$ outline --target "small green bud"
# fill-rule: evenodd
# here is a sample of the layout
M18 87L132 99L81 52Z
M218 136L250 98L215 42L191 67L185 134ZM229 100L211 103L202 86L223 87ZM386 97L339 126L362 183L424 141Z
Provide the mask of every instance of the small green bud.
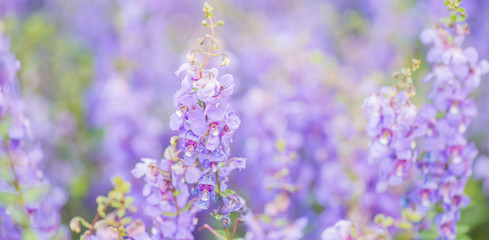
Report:
M412 223L407 221L402 221L399 225L398 224L399 228L407 230L412 228Z
M76 217L72 219L71 220L69 224L69 226L71 230L72 231L76 233L80 233L81 231L81 226L79 221L79 217Z
M97 211L99 215L103 218L107 215L106 214L104 211L105 210L104 206L100 205L97 207Z
M383 222L383 224L385 227L389 227L393 225L394 223L394 219L391 217L389 216L385 218Z
M383 214L377 214L374 219L374 221L376 224L380 224L384 221L385 217Z
M204 6L202 11L205 13L206 17L207 18L211 18L212 16L212 12L213 8L206 2L205 1Z
M418 69L420 66L421 61L417 59L412 59L412 65L414 70Z
M223 26L224 25L224 21L220 20L217 22L218 27L219 26Z
M205 41L206 38L200 38L197 40L200 45L203 45Z
M117 216L120 218L124 217L126 213L126 209L124 208L120 209L117 211Z

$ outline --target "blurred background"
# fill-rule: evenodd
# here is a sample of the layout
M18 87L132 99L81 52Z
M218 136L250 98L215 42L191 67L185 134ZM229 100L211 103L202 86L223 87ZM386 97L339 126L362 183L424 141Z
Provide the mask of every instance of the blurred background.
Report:
M377 90L380 85L395 85L392 73L409 65L412 58L422 59L421 67L414 76L417 93L414 101L419 104L427 99L427 88L421 81L431 68L424 60L428 49L418 40L422 29L435 26L439 18L449 14L442 0L314 0L295 1L273 0L210 0L216 19L222 19L226 24L216 32L221 47L231 58L230 66L218 70L234 75L237 85L231 104L243 122L234 139L233 155L249 158L247 169L231 176L230 186L243 196L252 211L263 212L265 204L275 197L267 186L269 165L266 160L276 157L276 146L283 143L287 157L292 157L289 180L299 187L298 193L292 195L285 216L291 223L305 216L310 222L304 230L308 239L317 239L323 229L344 218L367 221L377 213L399 214L398 205L401 193L379 194L371 189L375 173L366 171L365 151L369 142L364 133L365 120L361 107L364 98ZM203 1L191 0L168 1L150 0L0 0L0 17L13 52L21 62L19 78L33 132L44 151L43 169L54 184L64 189L69 199L62 210L62 220L66 225L74 215L92 219L96 212L95 196L104 194L111 188L110 179L116 175L133 182L133 195L139 195L142 184L129 173L141 157L159 158L174 132L168 128L169 117L174 112L173 95L182 80L173 74L184 61L188 51L197 47L196 39L206 31L201 25ZM464 210L460 224L467 227L471 239L486 239L489 234L489 163L489 105L489 84L485 78L474 96L478 103L479 117L470 127L469 138L476 143L480 153L476 165L475 178L468 183L466 192L472 199L470 206ZM489 58L489 0L464 0L461 6L467 9L470 32L464 45L477 48L480 58ZM208 213L200 213L201 220L207 218Z

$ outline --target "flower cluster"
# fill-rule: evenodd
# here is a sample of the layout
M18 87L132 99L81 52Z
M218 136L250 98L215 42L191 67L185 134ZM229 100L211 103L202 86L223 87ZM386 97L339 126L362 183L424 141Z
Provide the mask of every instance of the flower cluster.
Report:
M220 219L225 229L230 225L229 212L241 210L243 202L233 191L227 189L226 183L231 170L245 168L246 160L242 158L229 158L233 134L238 128L240 124L240 118L232 111L228 110L228 107L223 100L234 92L234 79L232 75L225 74L218 80L218 71L214 68L206 70L205 66L211 56L222 56L221 67L229 64L229 58L223 54L216 54L211 51L218 49L214 33L214 27L223 25L222 21L212 23L212 8L206 3L203 10L207 19L203 21L203 25L209 28L212 33L197 41L203 46L207 41L210 46L207 52L201 49L191 51L188 56L188 63L181 66L176 73L178 76L181 71L186 70L188 75L182 80L182 87L175 95L175 104L178 110L171 116L170 127L180 132L180 150L184 156L184 162L186 166L200 165L203 171L197 185L193 190L199 194L199 205L204 209L208 209L212 201L220 200ZM195 55L196 51L205 55L205 60L200 65Z
M197 198L191 198L189 187L190 184L196 184L200 177L201 171L194 166L185 166L183 160L178 158L178 152L176 151L177 139L173 137L172 144L165 150L164 159L157 161L153 159L145 158L141 159L141 162L136 164L135 168L130 172L137 178L144 177L145 183L142 194L146 199L144 206L144 213L153 218L153 225L152 236L158 239L164 238L177 239L193 239L192 235L196 222L195 214L200 210L196 204Z
M381 179L378 186L379 190L385 190L388 185L397 185L403 182L407 177L411 168L414 166L418 155L415 139L424 134L424 128L417 120L417 107L410 101L410 97L414 94L414 88L412 85L411 73L419 67L420 61L414 60L411 69L403 69L401 73L395 74L395 78L402 78L399 84L394 87L382 87L379 92L369 97L365 100L363 108L366 109L368 121L366 127L367 135L372 138L372 142L369 148L369 161L379 163Z
M134 199L127 195L129 192L131 187L130 183L123 181L122 178L117 177L113 179L114 189L109 192L107 196L101 196L97 197L97 214L91 223L80 217L73 218L70 222L70 229L76 233L80 233L82 224L87 229L81 236L81 240L106 240L125 239L127 238L137 240L149 240L150 238L145 229L144 223L140 220L134 220L126 215L128 211L135 212L136 210L135 206L133 205Z
M477 51L473 48L463 48L462 43L469 30L465 21L465 11L458 6L458 1L447 1L451 14L450 18L445 20L434 29L428 29L422 32L420 37L423 44L434 44L427 56L427 60L434 65L432 71L427 75L424 80L432 83L432 90L428 96L432 103L424 105L419 112L419 118L427 127L426 136L422 138L423 155L417 163L421 178L416 189L412 193L411 199L418 211L425 212L429 210L431 206L439 205L438 215L435 220L438 226L440 239L455 239L457 235L456 224L460 218L460 210L468 205L471 200L464 193L465 186L472 173L473 162L478 153L474 143L469 143L464 135L467 128L472 120L477 114L476 104L468 95L480 85L481 76L489 72L489 63L485 60L479 61Z
M0 22L0 137L1 144L0 159L0 213L1 217L0 226L0 239L29 239L33 238L46 239L63 239L68 235L61 225L61 217L59 212L66 200L65 194L61 189L54 187L44 175L41 166L43 158L43 153L38 144L34 141L29 121L24 115L25 104L19 93L19 87L16 77L17 72L20 68L20 63L10 51L8 39L3 35L2 22Z
M265 238L285 234L290 238L319 238L323 226L330 225L349 216L356 216L355 220L367 219L379 212L397 216L399 195L386 192L376 194L375 183L378 178L375 172L376 166L366 164L364 151L350 151L347 147L364 141L363 132L357 118L350 117L344 102L346 97L349 105L361 105L361 99L353 100L351 96L331 90L339 84L337 79L341 79L347 93L352 83L338 76L336 66L324 68L329 62L322 60L312 63L307 61L300 65L301 59L315 59L317 52L302 52L298 49L292 48L290 52L297 52L294 59L288 59L289 64L279 64L270 71L267 81L262 82L264 86L251 88L243 99L240 109L246 118L242 124L247 130L242 137L246 142L242 150L248 160L247 172L254 172L254 177L246 182L245 191L253 195L253 200L248 203L256 219L246 218L249 236ZM306 227L306 219L310 222L317 222Z
M212 23L212 8L206 3L203 10L207 19L202 23L211 30L211 34L197 41L203 46L207 41L210 45L208 52L202 49L191 51L187 57L188 63L182 65L176 73L177 77L182 71L188 72L183 80L181 89L177 91L174 98L177 109L170 119L170 128L180 132L179 137L172 137L172 145L165 150L164 159L157 163L154 159L142 159L142 163L138 163L132 173L137 177L145 176L146 185L143 190L143 195L147 196L146 213L152 215L156 231L151 232L161 237L167 237L179 239L194 239L191 234L196 224L195 215L200 209L209 209L213 201L218 203L214 208L213 216L222 223L229 237L228 227L231 223L230 212L241 212L245 203L235 192L227 188L226 182L231 171L245 168L246 160L242 158L229 158L233 134L240 125L240 120L234 112L229 111L224 99L233 93L234 83L233 77L228 74L224 75L218 80L218 71L214 68L208 70L204 68L211 56L223 56L221 66L228 65L229 59L225 54L216 54L211 51L218 49L217 42L214 36L214 27L223 25L222 21ZM205 59L203 63L199 63L196 57L195 52L205 54ZM198 198L188 200L193 194L198 194Z

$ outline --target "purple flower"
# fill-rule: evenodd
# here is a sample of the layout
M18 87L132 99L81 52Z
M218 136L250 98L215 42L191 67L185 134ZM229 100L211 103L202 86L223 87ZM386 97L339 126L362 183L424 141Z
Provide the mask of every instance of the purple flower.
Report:
M214 189L215 182L212 178L207 175L203 175L198 184L197 188L199 195L199 206L200 206L204 209L208 209L210 204L211 199L212 200L216 200L216 193Z
M348 221L342 220L338 222L334 225L334 226L326 228L322 233L321 238L323 240L353 240L352 234L353 228L353 224Z
M382 87L378 93L367 98L364 102L363 108L367 111L367 121L366 132L373 139L369 151L369 156L370 162L376 162L380 163L380 170L381 178L390 185L398 185L406 179L410 170L414 165L418 154L415 143L416 138L422 135L424 131L423 126L419 124L416 118L418 111L416 106L411 103L405 91L398 92L397 88ZM381 186L386 184L380 182Z
M66 201L65 192L51 184L48 178L44 176L42 169L43 152L36 142L31 131L29 119L25 115L25 103L20 94L16 74L20 67L20 63L10 51L8 41L0 28L0 123L6 127L1 134L1 147L0 155L8 170L3 172L0 181L0 194L12 200L0 203L0 214L3 218L0 222L0 229L8 232L0 231L0 237L8 239L19 239L28 237L27 232L34 234L34 238L45 239L51 239L57 236L62 238L67 236L61 225L60 210Z
M440 239L445 239L449 240L456 239L457 233L457 226L456 224L459 218L459 213L449 212L447 213L440 213L440 214L436 216L435 221L439 228Z
M456 225L460 217L460 211L470 203L470 198L464 194L465 185L472 174L472 164L478 153L477 149L473 143L469 143L464 135L472 119L477 116L477 110L473 100L468 95L479 86L481 76L487 73L489 64L486 60L479 61L477 51L473 48L462 49L463 40L468 31L468 26L463 22L457 22L451 26L439 25L436 30L424 30L420 37L424 44L434 44L427 56L427 60L433 64L433 70L424 78L425 82L431 82L432 89L429 95L432 104L427 104L422 107L418 115L419 121L426 126L426 134L422 137L420 146L423 153L417 164L421 177L415 185L410 197L417 211L425 213L435 204L441 204L442 208L435 220L441 239L455 239L457 235ZM448 38L452 33L455 34L453 39Z

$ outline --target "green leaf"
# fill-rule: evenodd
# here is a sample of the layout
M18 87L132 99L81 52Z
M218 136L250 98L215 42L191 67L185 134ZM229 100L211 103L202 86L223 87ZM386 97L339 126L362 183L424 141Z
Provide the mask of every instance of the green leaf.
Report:
M225 193L229 195L233 195L234 193L234 191L230 189L226 189L225 192Z
M15 203L18 198L18 196L16 194L4 192L1 192L0 195L0 203L7 205L11 205L11 204Z
M446 18L441 18L440 21L442 23L447 24L447 25L451 23L450 20L450 18L444 17Z
M458 234L465 234L469 232L470 228L470 226L466 225L459 225L458 224L457 229Z
M19 224L20 225L27 226L29 225L29 221L28 217L24 211L25 210L18 207L20 206L16 205L11 205L7 207L8 211L10 214L15 223Z
M227 162L222 162L218 163L217 167L220 168L221 168L225 167L226 163Z
M37 240L38 238L38 237L35 232L31 229L25 229L23 232L23 240Z
M180 190L176 190L178 191L173 192L173 196L176 197L180 195L181 191Z
M36 202L38 201L47 193L48 189L46 186L39 186L37 187L32 187L23 192L23 198L25 202L30 203Z
M420 234L419 234L417 239L436 239L438 236L437 232L433 229L431 230L421 231Z
M80 197L85 195L88 191L88 187L89 185L88 180L89 178L82 175L78 175L80 176L76 176L70 183L69 185L70 193L70 197L71 195L75 198L80 198Z
M1 136L5 136L4 137L8 136L9 131L10 127L10 121L7 117L7 119L2 119L2 121L0 121L0 132Z
M465 22L467 18L467 15L461 16L462 15L458 15L456 21L459 22Z
M472 240L472 238L465 234L459 235L461 234L458 234L457 239L458 240Z
M446 112L437 112L436 116L435 116L437 120L443 118L446 114Z
M457 14L455 12L451 12L450 16L450 20L452 24L453 23L456 22L457 18Z
M9 162L8 158L4 157L1 157L0 160L0 179L6 182L10 182L13 180L13 176L12 176Z
M181 210L180 211L180 212L184 212L188 210L193 206L193 202L191 201L189 202L188 202L186 206Z
M176 213L170 212L162 212L162 215L167 216L176 216Z

